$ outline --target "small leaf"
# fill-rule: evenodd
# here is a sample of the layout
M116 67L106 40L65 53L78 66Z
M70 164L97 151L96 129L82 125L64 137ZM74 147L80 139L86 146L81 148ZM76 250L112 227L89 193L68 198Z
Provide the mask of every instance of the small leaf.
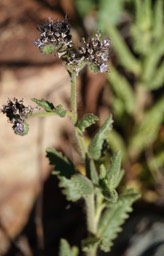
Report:
M59 256L78 256L78 252L79 252L77 247L75 246L72 247L72 249L68 242L64 239L61 239L60 243L60 247Z
M87 177L89 177L94 185L98 185L99 181L99 179L95 163L93 159L88 158L88 156L86 156L86 160L85 162L87 173Z
M131 206L135 200L136 201L139 197L139 194L135 192L132 190L126 190L124 194L120 197L116 203L110 203L109 206L104 212L100 220L98 230L98 237L101 237L101 241L100 246L101 250L106 251L104 252L109 252L113 244L113 240L117 237L117 235L121 230L121 226L125 221L128 217L130 212L132 211L132 207Z
M111 166L106 169L104 165L103 164L100 166L99 185L100 188L102 193L106 200L108 200L112 202L116 202L118 198L118 194L116 190L124 174L124 172L120 170L121 157L120 159L119 155L121 154L117 154L112 162Z
M108 180L105 178L101 179L100 179L99 183L99 187L101 190L101 192L105 199L112 202L116 202L118 198L118 194L116 190L115 189L111 190L108 184Z
M85 252L87 252L93 248L100 240L101 239L92 234L90 234L86 239L82 240L82 250Z
M40 100L35 98L32 98L32 101L36 103L39 107L43 108L46 112L51 112L55 110L55 108L53 104L53 103L47 101L43 99Z
M124 174L124 172L125 171L121 170L121 153L119 152L115 154L112 160L111 164L108 169L107 171L107 175L108 185L111 190L116 189L121 181L122 178Z
M94 192L94 188L91 182L87 177L83 176L80 174L75 174L69 179L68 179L64 177L59 175L58 177L60 181L59 184L59 185L62 189L63 194L66 196L67 200L74 201L76 201L85 196L93 193Z
M92 140L89 146L89 153L94 160L98 160L101 156L101 152L103 145L104 142L107 137L108 133L112 128L112 125L113 121L112 116L109 116L102 126L96 134Z
M55 108L55 112L58 116L62 117L66 117L65 116L67 112L62 105L57 105Z
M48 158L50 162L50 164L54 166L55 171L53 172L55 175L59 175L59 172L61 176L66 176L64 177L70 178L75 172L75 168L73 164L69 159L62 155L62 153L57 151L56 150L52 148L48 148L46 151L47 155L46 155Z
M78 125L77 125L79 129L83 132L84 132L86 128L90 127L90 126L98 121L98 117L91 113L87 113L87 115L86 113L78 123Z

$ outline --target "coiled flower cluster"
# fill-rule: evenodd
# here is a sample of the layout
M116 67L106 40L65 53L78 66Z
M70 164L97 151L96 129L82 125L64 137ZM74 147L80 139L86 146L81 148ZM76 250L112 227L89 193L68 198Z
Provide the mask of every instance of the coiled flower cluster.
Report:
M50 54L56 52L58 53L59 58L61 58L68 70L73 71L77 73L87 64L96 72L106 72L109 70L110 48L110 39L106 38L107 39L101 39L101 33L97 33L94 38L93 36L87 40L84 37L81 41L80 46L76 47L72 41L72 37L70 33L70 25L68 22L68 18L60 21L54 21L50 19L45 23L37 27L40 34L40 38L33 43L41 50L41 52Z
M40 39L38 39L33 43L42 50L44 51L44 47L47 45L53 45L55 50L62 54L63 53L64 54L66 50L67 50L73 46L72 39L72 37L70 33L70 26L67 20L68 19L61 20L63 21L58 21L54 22L54 21L50 19L45 23L37 26L37 28L40 34Z
M1 110L2 113L5 114L9 121L12 125L12 127L15 133L19 135L23 135L27 134L29 129L28 125L25 121L28 117L33 112L33 108L31 106L27 107L24 105L23 100L24 99L19 100L15 98L11 99L8 99L8 101L6 105L3 105L3 107Z

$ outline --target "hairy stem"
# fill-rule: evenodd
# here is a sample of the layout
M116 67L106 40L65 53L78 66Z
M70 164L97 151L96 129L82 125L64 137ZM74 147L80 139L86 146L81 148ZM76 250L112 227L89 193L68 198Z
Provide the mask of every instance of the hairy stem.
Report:
M88 231L93 234L97 233L96 232L97 227L96 227L95 223L96 225L95 218L95 207L94 194L91 194L87 196L86 195L85 200L86 205L87 223Z
M77 111L77 76L75 72L73 72L69 73L69 74L71 78L71 110L73 114L73 121L75 125L76 123L78 118Z
M71 78L71 110L72 116L70 115L71 118L74 124L75 128L75 133L77 141L80 151L83 161L85 158L85 156L87 152L85 142L83 137L80 133L78 127L76 127L76 125L78 121L78 117L77 100L77 74L74 72L69 72L69 74Z
M96 235L97 230L97 226L95 218L96 211L95 209L95 205L94 194L92 194L85 197L86 210L87 224L87 229L90 234ZM96 256L97 247L96 244L90 248L87 253L87 256Z
M76 73L72 72L69 72L69 74L71 78L71 110L72 116L70 116L73 122L75 129L75 133L78 145L79 146L81 155L83 160L85 160L87 153L87 149L85 143L84 137L79 130L79 129L77 126L78 121L77 98L77 77ZM96 195L92 194L85 197L86 210L87 226L88 233L92 234L96 234L97 228L97 223L95 217L96 212L95 207L95 196ZM87 252L87 256L96 256L97 247L96 245L89 249L89 251Z

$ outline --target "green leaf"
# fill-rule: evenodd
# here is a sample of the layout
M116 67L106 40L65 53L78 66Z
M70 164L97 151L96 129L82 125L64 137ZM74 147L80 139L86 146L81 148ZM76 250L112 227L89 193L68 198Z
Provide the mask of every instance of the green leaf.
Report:
M113 201L111 202L116 202L118 198L118 195L116 189L120 183L122 178L124 174L124 171L121 170L121 156L120 152L119 152L115 154L112 160L110 165L106 168L103 164L100 166L100 176L99 185L101 189L103 196L108 200Z
M96 123L98 121L98 117L91 113L86 113L78 123L78 125L77 125L79 129L83 132L84 132L86 128L90 127L91 125Z
M78 248L75 246L71 247L68 242L64 239L61 239L60 242L60 247L59 256L78 256L78 252L79 252Z
M157 137L158 131L159 133L160 126L162 123L164 119L164 107L163 98L161 98L150 110L145 113L141 122L136 128L130 142L129 151L129 152L132 157L136 157L140 152L154 142Z
M89 146L89 153L91 157L95 160L98 160L101 156L101 152L103 145L104 142L107 137L108 134L111 129L112 129L112 125L113 121L112 116L109 116L102 126L91 141L91 142Z
M56 171L52 172L56 175L59 175L59 172L61 176L65 176L65 177L69 178L76 172L73 163L65 156L63 156L61 152L59 152L52 148L48 148L46 151L47 155L46 155L49 160L50 164L54 166L54 170Z
M101 217L98 228L98 235L101 239L100 245L100 249L106 252L109 252L113 244L113 240L117 237L117 235L121 230L121 226L129 216L129 214L132 210L131 204L139 198L139 194L135 192L132 190L128 190L123 194L122 194L116 203L110 203L108 208L105 210Z
M104 172L104 169L106 171L104 166L102 165L101 164L100 174L99 187L101 190L101 192L105 199L112 202L116 202L118 199L118 194L116 190L114 189L110 189L109 182L107 178L106 179L106 175L105 177L101 177L103 176L102 172Z
M93 185L90 180L86 177L80 174L75 174L69 179L68 179L63 176L58 175L59 181L60 179L59 185L62 189L63 194L66 196L67 200L72 201L76 201L86 196L87 195L91 194L94 192L94 188Z
M94 248L94 247L100 240L101 239L92 234L90 234L86 239L82 240L82 249L84 252L88 252L89 251L93 248Z
M164 60L163 60L161 65L157 69L155 72L154 76L151 81L147 84L147 88L149 88L151 90L155 90L163 86L164 84Z
M124 174L124 172L125 171L121 170L121 152L119 152L115 154L111 162L111 165L108 167L106 176L108 181L108 185L111 190L116 189L120 183Z
M123 2L124 4L125 0L116 0L112 1L100 0L99 3L98 21L98 27L103 28L104 28L104 25L106 22L107 19L111 24L116 25L120 20L122 14L123 8Z
M121 35L115 27L110 24L109 25L108 19L107 22L105 24L106 29L111 39L112 44L112 48L114 49L116 54L118 58L119 63L122 64L123 67L131 72L132 72L137 75L139 75L141 72L141 66L139 62L133 55L127 45L123 39Z
M96 167L95 163L93 159L88 158L88 156L86 156L86 160L85 164L87 172L88 175L87 175L91 180L94 185L98 185L99 181L98 173Z
M145 83L146 86L149 87L149 84L153 78L155 74L156 69L161 59L164 54L164 32L161 36L161 38L158 42L153 45L151 52L151 54L146 57L144 61L143 68L143 73L142 78Z
M42 99L41 100L34 98L32 98L32 101L36 103L39 107L43 108L46 112L51 112L55 113L59 116L61 117L65 117L65 116L67 112L62 105L57 105L56 107L53 105L54 104L46 100Z
M134 93L131 87L131 86L127 80L126 78L119 74L119 72L113 67L112 67L108 76L108 80L110 83L110 87L111 85L112 89L116 95L116 97L121 99L123 103L125 109L127 113L133 113L134 108L135 104L135 100Z
M163 33L164 17L163 13L164 7L164 1L162 0L156 0L156 1L154 9L154 20L153 33L155 38L158 39L160 38L162 33Z
M40 100L35 98L32 98L31 100L36 103L39 107L43 108L46 112L54 112L55 108L53 104L53 103L47 101L43 99Z
M117 133L117 131L113 130L109 133L107 140L107 141L111 148L112 148L113 152L118 152L120 149L123 159L127 159L127 150L124 142L123 139L120 134Z
M67 112L62 105L57 105L55 108L55 112L58 116L63 117L65 117Z

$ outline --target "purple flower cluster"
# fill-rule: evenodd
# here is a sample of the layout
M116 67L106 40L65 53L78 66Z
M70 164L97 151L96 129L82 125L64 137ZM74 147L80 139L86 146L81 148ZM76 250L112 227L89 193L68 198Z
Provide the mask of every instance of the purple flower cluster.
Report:
M70 71L75 71L78 73L87 63L95 72L106 72L109 70L110 48L111 44L109 39L101 39L101 34L99 33L95 35L95 37L90 38L87 40L83 38L79 47L75 47L72 41L72 37L70 33L70 26L67 19L59 21L53 21L50 19L45 23L37 27L40 34L40 38L35 41L35 45L44 53L50 53L57 52L59 57L60 57Z
M12 122L12 127L15 133L21 135L25 135L28 131L28 126L26 122L25 121L28 116L33 112L33 108L31 107L27 107L23 104L23 100L19 100L15 98L11 99L8 99L8 101L6 105L3 105L3 107L1 110L2 113L5 114L8 119L11 124Z
M53 20L49 19L48 21L43 24L37 26L37 28L40 34L40 39L37 39L34 43L37 47L41 48L45 46L46 45L53 44L56 49L59 53L64 53L67 49L72 47L73 46L72 41L72 37L70 34L70 26L67 19L61 20L63 21L58 21L54 22Z

